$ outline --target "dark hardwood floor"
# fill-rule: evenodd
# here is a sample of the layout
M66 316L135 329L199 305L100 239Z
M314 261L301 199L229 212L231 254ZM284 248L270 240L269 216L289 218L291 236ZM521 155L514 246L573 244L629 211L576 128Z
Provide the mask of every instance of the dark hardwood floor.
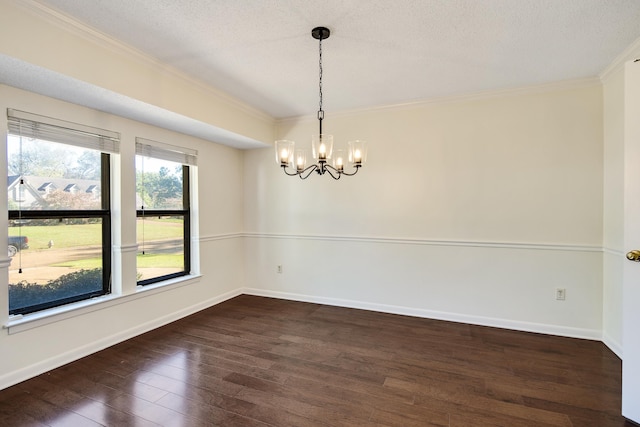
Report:
M22 383L0 392L0 426L267 426L609 426L633 426L620 416L621 361L600 342L565 338L252 296L241 296Z

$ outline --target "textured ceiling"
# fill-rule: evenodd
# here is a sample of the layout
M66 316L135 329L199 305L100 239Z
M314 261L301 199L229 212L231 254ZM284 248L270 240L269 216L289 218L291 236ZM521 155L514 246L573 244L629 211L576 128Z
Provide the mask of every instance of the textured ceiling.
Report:
M386 105L583 78L595 77L640 36L640 0L221 0L37 0L42 4L69 16L166 64L220 89L276 118L314 114L318 104L318 42L310 37L310 29L320 25L329 27L333 35L323 43L324 80L324 108L327 112Z

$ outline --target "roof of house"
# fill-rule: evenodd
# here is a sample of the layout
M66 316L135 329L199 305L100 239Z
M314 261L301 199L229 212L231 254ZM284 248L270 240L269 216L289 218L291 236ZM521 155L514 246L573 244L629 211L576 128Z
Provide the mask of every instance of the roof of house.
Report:
M61 189L68 192L75 190L79 192L94 192L100 190L100 180L95 180L68 178L46 177L33 176L24 176L25 183L26 183L41 192L45 192L49 187L55 189Z

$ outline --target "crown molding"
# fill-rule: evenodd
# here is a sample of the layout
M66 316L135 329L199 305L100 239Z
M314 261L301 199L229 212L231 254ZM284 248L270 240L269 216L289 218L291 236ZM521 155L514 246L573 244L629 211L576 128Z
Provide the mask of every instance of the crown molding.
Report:
M495 98L529 95L549 92L575 89L600 85L603 82L597 77L582 78L522 87L483 91L466 94L439 97L419 100L403 103L377 106L346 110L326 114L327 117L344 117L364 114L378 112L413 109L429 106L443 105L485 100ZM296 122L311 120L316 120L316 115L303 115L305 116L289 117L275 120L277 124Z
M607 68L600 73L599 78L603 82L610 78L614 73L628 61L633 60L640 58L640 38L638 38L617 57L614 60Z
M92 43L99 45L117 54L125 56L133 60L161 71L185 82L195 86L200 90L219 98L244 112L264 121L273 122L274 118L265 112L249 105L237 99L220 89L207 84L175 68L161 62L155 58L142 52L99 31L82 23L67 15L40 3L36 0L23 0L17 3L25 10L43 19L47 22L65 31Z

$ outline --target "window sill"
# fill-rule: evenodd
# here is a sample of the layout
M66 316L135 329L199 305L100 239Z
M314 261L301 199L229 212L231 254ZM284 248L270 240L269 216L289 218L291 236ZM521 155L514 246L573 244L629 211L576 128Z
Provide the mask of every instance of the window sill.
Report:
M138 286L135 293L124 295L106 295L75 303L65 305L24 315L20 315L10 316L7 322L3 325L3 329L7 329L9 334L18 333L60 321L94 312L156 294L192 284L198 281L201 275L189 275L173 279L142 287Z

